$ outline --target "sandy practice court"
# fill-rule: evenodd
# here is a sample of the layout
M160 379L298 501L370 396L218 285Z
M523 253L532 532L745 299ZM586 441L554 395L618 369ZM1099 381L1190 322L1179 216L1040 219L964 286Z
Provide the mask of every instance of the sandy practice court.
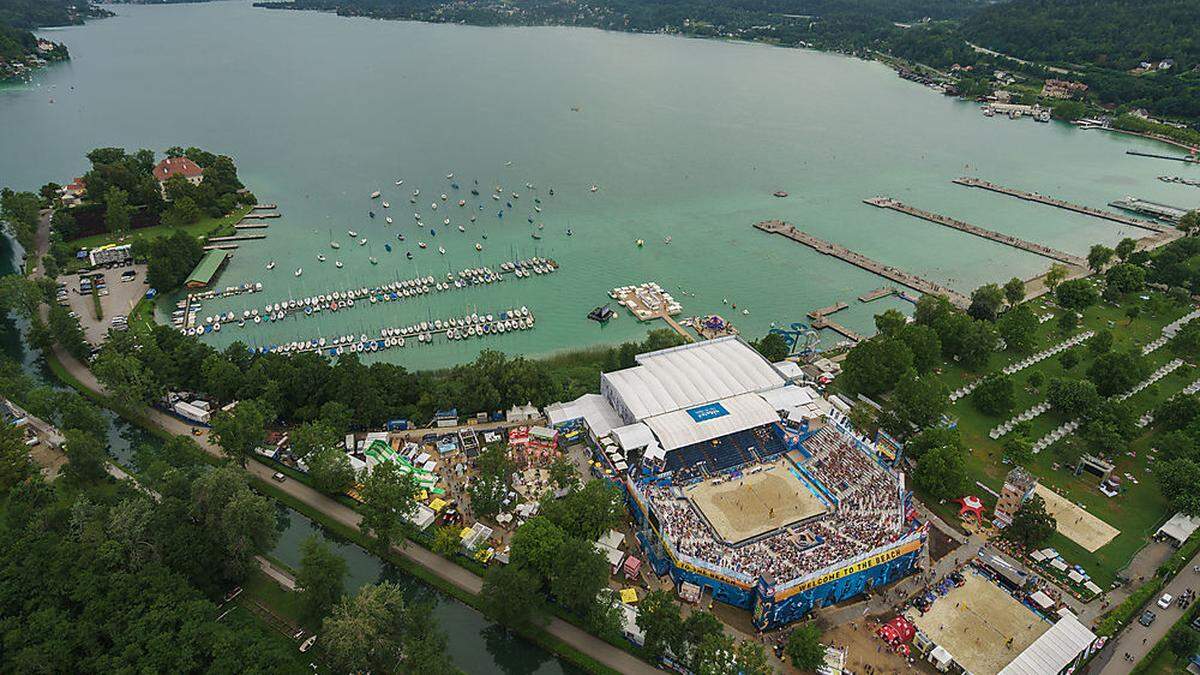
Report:
M1047 512L1056 519L1058 532L1082 546L1090 552L1094 552L1117 536L1120 531L1046 487L1038 484L1035 491L1044 499Z
M710 522L720 538L735 543L797 521L825 512L824 504L814 496L802 482L788 471L789 464L781 461L766 470L716 485L706 482L688 491L688 496Z
M936 600L929 611L922 617L916 609L910 609L906 615L930 638L950 652L956 661L976 675L994 675L1050 628L1049 624L991 582L968 570L963 572L967 583L962 587L952 589L947 595ZM1014 642L1008 647L1007 642L1011 637Z

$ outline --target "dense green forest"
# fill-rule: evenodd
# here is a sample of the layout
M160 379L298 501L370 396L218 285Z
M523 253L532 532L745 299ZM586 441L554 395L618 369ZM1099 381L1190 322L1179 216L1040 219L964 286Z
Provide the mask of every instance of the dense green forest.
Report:
M1069 77L1087 82L1095 102L1110 106L1144 107L1156 114L1191 119L1200 118L1200 75L1192 70L1200 57L1200 4L1193 0L1150 0L1134 3L1123 0L1015 0L999 3L970 0L741 0L730 2L708 0L455 0L297 0L259 2L258 7L333 11L345 15L475 24L576 25L623 31L656 32L762 41L785 46L807 46L862 55L882 53L946 71L956 64L986 74L997 68L1018 72L1032 81L1057 75L1038 64L1070 64L1074 71ZM1127 72L1144 60L1174 59L1172 68L1139 76ZM973 96L988 91L986 79L970 74L958 89ZM1038 63L1026 65L973 50L967 42Z

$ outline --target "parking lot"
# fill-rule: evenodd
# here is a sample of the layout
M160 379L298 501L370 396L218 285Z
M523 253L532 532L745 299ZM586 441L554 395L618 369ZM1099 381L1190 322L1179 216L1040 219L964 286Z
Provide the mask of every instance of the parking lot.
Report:
M146 267L143 263L128 266L94 270L94 272L82 273L82 276L102 275L107 293L101 291L100 298L102 318L97 319L92 295L80 293L82 280L80 274L67 275L59 278L59 282L66 285L65 298L71 310L77 314L86 339L92 344L98 346L104 339L113 323L113 318L119 316L127 316L146 291L145 277ZM131 271L135 274L130 281L122 281L122 274Z

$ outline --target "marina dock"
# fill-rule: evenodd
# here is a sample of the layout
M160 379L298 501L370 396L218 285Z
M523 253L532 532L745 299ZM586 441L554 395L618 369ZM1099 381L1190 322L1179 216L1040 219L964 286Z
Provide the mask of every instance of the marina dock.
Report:
M881 208L893 210L1002 244L1053 259L1071 265L1086 266L1086 259L1056 249L1019 238L990 230L942 215L922 210L888 197L878 197L862 200L867 204Z
M864 294L858 296L858 300L863 303L869 303L898 293L898 290L894 287L881 287Z
M833 305L818 309L813 310L808 313L808 317L815 320L824 318L828 315L847 309L849 306L847 303L839 301Z
M268 204L257 204L252 207L251 211L264 210L269 210L273 211L277 209L277 205L273 203Z
M1040 203L1090 216L1156 232L1162 232L1170 228L1154 223L1068 202L1036 193L1032 193L991 183L983 180L966 177L953 179L954 183L965 186L978 188L1019 198L1028 201Z
M207 240L211 243L235 242L257 240L265 239L267 235L263 234L239 234L235 235L216 237L211 237Z
M203 250L207 251L212 250L235 250L240 246L235 243L222 243L220 244L210 244L203 246Z
M857 267L919 292L944 296L954 305L965 310L970 304L970 297L944 286L891 266L885 265L861 254L836 244L825 241L806 232L801 231L789 224L778 220L770 220L757 223L753 226L767 233L778 234L810 247L820 253L838 258Z
M253 222L249 223L243 222L239 222L233 226L235 230L254 229L265 229L269 227L269 224L264 222Z
M1129 196L1121 200L1115 200L1109 203L1111 207L1129 211L1151 217L1176 222L1189 212L1183 208Z
M1200 163L1200 159L1197 158L1197 155L1175 156L1143 152L1131 150L1126 150L1127 155L1168 160L1179 161L1187 163Z
M609 291L609 296L631 312L637 320L642 322L660 319L664 320L668 326L690 342L695 340L694 335L686 330L673 316L681 313L682 307L669 293L653 282L647 282L636 286L623 286Z
M251 212L243 216L243 219L267 219L280 218L282 214L277 212L260 213Z

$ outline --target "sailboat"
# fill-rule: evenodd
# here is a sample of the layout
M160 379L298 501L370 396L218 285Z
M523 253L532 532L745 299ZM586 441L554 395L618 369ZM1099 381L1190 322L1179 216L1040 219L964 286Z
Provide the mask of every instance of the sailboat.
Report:
M302 273L302 268L297 268L296 272L295 270L295 275L296 277L300 277Z
M266 264L266 269L269 270L273 270L276 264L274 260L270 261Z
M439 246L438 250L440 254L444 255L445 254L445 250L444 247L440 246Z

